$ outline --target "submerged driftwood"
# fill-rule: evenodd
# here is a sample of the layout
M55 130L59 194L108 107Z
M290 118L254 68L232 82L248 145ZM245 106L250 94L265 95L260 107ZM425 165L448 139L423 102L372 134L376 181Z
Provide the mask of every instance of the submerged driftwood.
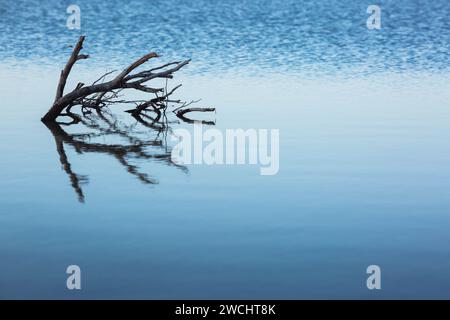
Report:
M73 106L81 106L83 113L92 109L97 109L114 104L120 104L133 103L135 107L127 111L137 118L139 114L147 110L160 114L162 110L165 111L169 103L179 105L173 112L179 118L184 121L189 122L194 121L186 117L187 112L206 112L215 111L215 108L189 108L188 106L196 101L188 103L178 100L171 100L170 97L181 85L179 85L169 91L164 88L152 88L145 84L150 81L156 79L173 79L173 74L188 64L191 60L178 61L172 62L156 67L133 73L134 70L152 59L159 57L157 53L151 52L145 55L131 64L123 70L111 80L104 82L105 78L113 73L109 72L103 75L90 85L86 85L80 82L73 90L65 94L64 93L65 88L68 77L74 65L77 61L89 58L90 55L80 54L85 37L81 35L65 67L61 72L56 94L53 104L46 114L40 119L45 123L49 123L56 122L59 116L66 116L71 118L75 124L80 121L79 117L70 111ZM130 89L152 94L154 98L144 101L135 101L119 99L119 93L126 89ZM206 124L214 124L210 121L202 121Z
M186 167L173 162L171 156L171 147L167 145L166 140L167 133L171 130L167 118L155 123L155 118L148 114L142 114L139 118L138 123L147 130L143 131L137 126L122 121L106 108L102 108L80 118L81 133L69 133L62 127L68 123L46 122L45 124L55 138L56 148L61 166L69 177L71 185L77 195L80 202L85 202L85 196L83 190L83 185L88 183L89 179L87 175L77 174L73 169L65 149L65 145L76 151L78 155L91 153L107 155L117 160L124 169L143 183L152 185L160 183L157 179L140 168L139 161L153 161L177 168L184 172L189 171Z
M189 112L214 112L215 108L204 108L190 107L198 101L185 102L171 98L172 94L182 85L178 85L171 90L167 90L167 79L172 79L174 73L188 64L190 60L172 62L138 72L134 70L151 60L159 56L152 51L134 62L107 82L106 77L113 76L113 72L105 73L89 86L79 82L71 92L64 93L68 77L75 63L80 60L87 59L88 55L80 54L85 37L81 36L60 76L55 99L52 106L41 119L54 136L61 166L70 179L70 184L78 196L80 203L85 201L82 185L88 183L88 176L75 173L64 148L65 145L72 148L78 153L98 153L112 156L131 174L145 184L157 184L158 180L142 170L139 163L151 160L180 169L187 173L187 168L171 161L171 148L167 142L167 135L172 131L171 124L182 122L190 123L198 121L188 117ZM134 100L124 99L122 91L126 92L128 89L140 91L152 95L150 99ZM109 106L125 106L121 109L130 114L136 122L121 121ZM165 88L154 88L147 85L149 80L165 79ZM70 133L62 127L74 125L81 133ZM169 110L179 119L174 121L169 120L167 114ZM208 125L215 125L214 121L202 120L198 122ZM130 103L133 107L129 108Z

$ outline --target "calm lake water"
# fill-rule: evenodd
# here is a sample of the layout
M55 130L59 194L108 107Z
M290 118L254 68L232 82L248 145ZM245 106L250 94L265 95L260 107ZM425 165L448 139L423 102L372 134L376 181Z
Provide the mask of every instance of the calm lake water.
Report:
M450 298L450 67L450 1L378 1L382 11L382 30L367 30L367 1L241 1L188 0L184 1L76 1L81 9L81 30L66 29L67 7L72 1L28 1L0 2L0 128L0 298L113 298L174 299L429 298ZM188 165L185 169L170 165L161 156L149 160L126 154L120 156L99 146L123 143L126 137L100 135L88 141L98 148L82 149L61 140L39 121L54 99L59 74L80 34L87 36L83 52L92 56L74 66L67 89L79 82L91 83L106 71L117 69L153 49L163 55L160 63L192 57L192 64L178 72L169 85L183 84L176 97L189 101L200 98L199 106L215 106L217 113L201 116L216 121L215 129L280 129L280 170L276 176L261 176L257 165ZM133 127L133 135L148 141L155 133L112 107L120 122ZM82 269L82 291L66 289L66 267L75 263ZM382 290L368 290L366 268L374 263L382 269ZM70 134L84 133L86 128L79 126L62 127ZM149 153L164 155L165 148L151 147ZM192 129L192 125L180 123L173 126Z

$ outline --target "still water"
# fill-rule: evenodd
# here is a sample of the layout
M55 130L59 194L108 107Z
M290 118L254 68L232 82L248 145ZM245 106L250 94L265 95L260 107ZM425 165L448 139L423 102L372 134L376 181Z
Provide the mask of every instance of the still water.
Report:
M387 298L450 298L450 187L450 18L449 1L378 1L382 11L382 30L367 30L365 1L133 1L77 1L81 9L81 30L67 30L65 10L71 1L0 1L0 127L0 298L85 298L214 299ZM87 34L84 52L92 56L74 66L67 89L80 81L90 83L107 71L120 68L152 49L162 54L161 62L192 57L192 64L178 72L169 85L183 84L176 97L189 101L201 98L200 106L216 107L217 113L201 116L214 121L218 130L259 128L280 130L280 170L276 176L260 176L258 166L189 165L180 169L164 160L165 148L154 148L148 151L161 156L145 158L115 153L102 147L123 143L128 137L100 135L87 141L96 148L78 147L62 139L39 121L53 101L60 71L80 34ZM135 137L153 140L155 132L132 120L128 114L110 109ZM73 263L82 269L82 291L66 290L66 268ZM366 286L366 266L378 264L382 271L382 290L369 291ZM70 135L82 133L85 127L62 127ZM180 123L173 125L190 129L191 125Z

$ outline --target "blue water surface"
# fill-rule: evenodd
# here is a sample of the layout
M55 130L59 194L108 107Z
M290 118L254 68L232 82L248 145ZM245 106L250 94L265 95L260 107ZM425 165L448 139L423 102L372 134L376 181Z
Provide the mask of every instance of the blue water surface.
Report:
M68 1L1 1L0 6L0 127L0 299L34 298L217 299L386 298L450 298L450 166L450 2L446 0L426 1L402 0L377 2L381 9L381 30L369 30L366 25L368 1L233 0L123 1L76 0L81 10L81 30L66 29ZM258 166L189 165L180 169L159 158L143 159L104 151L79 149L68 143L62 144L70 166L69 172L54 135L39 120L53 102L58 75L80 34L86 35L84 50L91 58L78 62L72 73L67 87L97 79L104 72L120 68L149 51L158 51L161 63L191 57L192 63L176 75L169 85L183 84L176 97L187 100L202 98L200 105L216 107L217 113L204 116L216 120L216 129L280 129L280 171L274 176L260 176ZM82 290L66 289L66 266L76 264L82 269ZM368 290L366 268L374 263L382 269L382 290ZM127 113L111 110L144 139L154 138L154 132L134 122ZM124 135L112 139L99 135L88 142L100 144L124 143ZM145 183L136 171L145 173L154 183ZM65 128L71 134L80 133L82 128ZM188 123L174 125L192 129Z

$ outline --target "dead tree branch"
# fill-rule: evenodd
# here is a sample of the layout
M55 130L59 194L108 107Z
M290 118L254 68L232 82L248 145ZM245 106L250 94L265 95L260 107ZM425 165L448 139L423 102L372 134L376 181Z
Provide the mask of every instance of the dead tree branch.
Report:
M183 122L192 123L197 122L186 115L192 112L214 112L215 108L200 108L190 106L200 100L185 102L175 97L181 84L168 90L168 79L173 79L173 74L188 64L190 60L171 62L137 72L135 70L150 60L159 57L155 52L148 53L134 62L114 76L114 71L106 72L89 85L79 82L72 91L65 92L66 84L71 71L77 61L87 59L88 55L80 54L85 37L81 36L64 68L61 72L53 105L41 119L50 130L55 139L59 159L63 169L70 179L70 183L81 203L86 199L81 185L88 183L88 177L74 172L67 156L65 146L73 149L78 153L100 153L114 157L128 172L145 184L157 185L158 181L140 167L143 163L152 161L175 167L187 173L187 168L172 161L171 147L167 139L167 134L173 132L170 124ZM126 105L123 109L133 117L126 117L131 123L124 121L110 110L111 106ZM151 94L150 98L135 100L126 99L125 94L129 89L139 91L145 96ZM155 79L166 81L164 88L149 86L148 82ZM61 127L71 125L84 131L80 133L70 133ZM215 125L214 121L201 120L202 124ZM168 110L178 119L168 120Z
M174 110L175 115L182 120L187 123L192 123L199 122L206 125L215 125L215 121L199 120L201 121L190 119L184 115L190 112L214 112L216 108L186 108L175 111Z
M134 103L137 101L117 100L119 92L125 89L132 89L146 93L154 94L155 97L140 103L131 113L136 114L150 107L155 108L167 108L168 103L182 103L178 100L173 100L169 101L168 98L177 89L182 85L177 86L169 92L165 92L164 88L156 88L148 86L146 83L155 79L172 79L174 73L189 64L190 60L172 62L135 73L132 72L150 60L159 57L157 53L153 52L148 53L132 63L111 80L104 81L108 75L111 75L114 71L108 72L100 77L90 85L86 85L80 82L72 91L65 93L66 82L73 67L77 61L86 59L90 56L84 54L80 54L86 36L81 36L63 70L62 69L57 89L55 99L51 107L41 120L46 123L53 122L60 116L71 116L70 112L67 110L76 105L80 105L83 111L90 108L99 108L116 103ZM73 119L74 123L78 120Z

